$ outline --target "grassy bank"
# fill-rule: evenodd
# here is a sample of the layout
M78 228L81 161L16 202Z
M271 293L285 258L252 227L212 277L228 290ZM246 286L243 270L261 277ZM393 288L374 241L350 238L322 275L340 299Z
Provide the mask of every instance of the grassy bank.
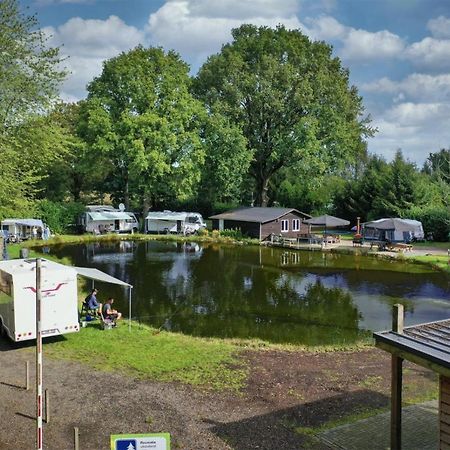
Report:
M126 323L120 323L114 330L101 330L99 324L91 324L78 333L70 334L46 344L44 350L46 357L79 361L97 369L108 372L117 372L143 379L150 379L160 381L176 381L217 390L228 389L238 391L244 384L247 377L247 369L244 363L237 359L238 347L223 340L196 338L175 333L161 332L151 327L132 324L130 332Z
M29 240L19 244L24 247L41 247L62 244L72 244L92 242L115 242L123 240L146 241L152 241L156 240L160 241L179 242L208 242L245 245L260 245L259 240L236 236L223 236L218 233L213 232L200 235L183 236L168 234L155 235L147 234L115 234L97 235L90 234L78 235L61 235L55 236L46 241L38 240Z

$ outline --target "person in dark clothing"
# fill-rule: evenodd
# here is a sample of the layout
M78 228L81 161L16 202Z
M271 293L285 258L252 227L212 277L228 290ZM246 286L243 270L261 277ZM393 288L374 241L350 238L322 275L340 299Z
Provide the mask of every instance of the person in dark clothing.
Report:
M97 297L98 290L93 288L89 296L85 298L85 303L87 306L88 310L92 310L96 312L99 315L102 310L102 304L98 302Z
M114 301L114 299L112 298L108 298L108 299L103 306L102 310L103 316L104 319L108 319L114 321L121 319L122 315L121 313L114 309L113 309L112 305Z

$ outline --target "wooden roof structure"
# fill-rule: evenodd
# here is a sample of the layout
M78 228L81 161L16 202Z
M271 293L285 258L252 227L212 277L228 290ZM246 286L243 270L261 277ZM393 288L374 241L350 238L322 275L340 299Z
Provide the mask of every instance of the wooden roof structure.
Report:
M440 394L439 409L440 431L439 437L440 441L439 449L450 449L450 319L415 325L407 327L403 327L404 316L402 304L396 304L393 311L392 330L374 333L374 337L376 346L391 353L391 450L401 450L401 422L402 400L402 368L403 360L407 360L430 369L439 374L439 386Z
M209 219L217 219L247 222L266 223L280 218L289 213L294 213L305 218L310 218L311 216L294 208L268 207L252 207L248 208L239 208L215 215L209 217Z
M450 319L445 320L405 327L401 333L394 331L389 331L374 333L376 345L380 348L403 357L422 366L430 368L436 372L446 376L450 376Z

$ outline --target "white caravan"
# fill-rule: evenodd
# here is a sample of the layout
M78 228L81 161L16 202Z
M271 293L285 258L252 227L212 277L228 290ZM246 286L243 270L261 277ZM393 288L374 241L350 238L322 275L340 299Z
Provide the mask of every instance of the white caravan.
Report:
M160 234L162 233L169 234L167 233L188 234L193 234L206 227L201 214L193 212L180 212L165 211L161 212L149 212L145 220L145 229L147 233L156 233Z
M39 219L4 219L1 223L1 228L3 236L10 241L17 241L36 238L48 239L50 232L46 224L45 224Z
M14 260L0 261L0 334L6 334L13 341L17 342L36 338L36 259L18 259ZM41 289L42 295L42 333L44 337L52 336L79 331L77 299L77 272L74 268L50 261L42 259L41 267L42 281Z
M80 216L80 225L83 231L93 233L103 234L108 232L125 233L136 233L139 229L139 223L134 213L115 209L111 206L101 205L87 205L87 211Z

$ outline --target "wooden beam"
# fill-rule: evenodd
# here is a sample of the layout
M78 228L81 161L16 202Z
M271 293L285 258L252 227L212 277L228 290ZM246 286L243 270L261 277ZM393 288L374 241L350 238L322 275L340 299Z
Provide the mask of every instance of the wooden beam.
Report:
M391 361L391 450L401 450L401 434L402 428L401 423L402 401L402 367L403 359L392 354Z
M376 347L385 350L393 355L397 356L431 370L437 373L445 376L450 378L450 369L449 369L438 364L432 362L426 359L411 353L405 350L401 350L394 346L383 342L376 342Z

